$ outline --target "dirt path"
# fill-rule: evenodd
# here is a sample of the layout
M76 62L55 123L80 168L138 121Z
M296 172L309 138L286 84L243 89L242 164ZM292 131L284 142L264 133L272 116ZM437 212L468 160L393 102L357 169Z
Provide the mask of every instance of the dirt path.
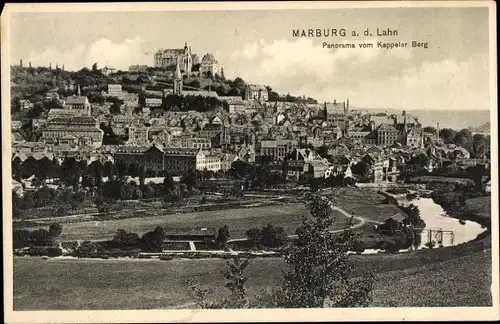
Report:
M339 207L335 206L331 209L339 211L341 214L347 218L351 218L351 217L359 221L359 222L351 226L350 229L355 229L359 228L363 226L368 222L376 223L381 224L381 222L366 219L362 217L356 216L354 216L343 209ZM234 238L236 239L232 239L228 240L228 243L241 241L245 241L248 239L246 238ZM345 230L346 229L339 229L335 230L331 230L330 233L339 233ZM293 235L288 235L288 238L295 238L299 237L295 234L291 234Z

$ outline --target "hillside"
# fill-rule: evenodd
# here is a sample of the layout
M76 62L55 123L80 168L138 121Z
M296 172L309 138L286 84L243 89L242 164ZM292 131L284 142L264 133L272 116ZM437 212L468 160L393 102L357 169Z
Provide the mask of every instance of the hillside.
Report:
M153 69L143 73L120 71L107 77L95 66L90 70L86 68L74 72L66 71L62 68L30 67L11 66L11 113L19 113L20 108L19 99L27 99L35 104L37 112L29 115L39 116L44 106L50 106L50 103L44 103L45 94L52 89L57 89L58 94L63 97L76 93L76 85L80 86L82 95L86 95L91 103L102 103L104 100L100 94L105 89L107 84L121 83L125 91L139 93L144 85L163 88L172 88L172 75L167 71L158 71ZM188 77L184 79L185 90L208 90L215 91L220 96L243 96L247 82L238 77L233 80L226 79L216 76L211 78L203 77ZM270 86L266 86L269 94L269 101L278 101L312 103L318 103L312 98L296 97L289 94L281 95L274 91Z
M489 134L491 129L490 121L485 123L479 126L475 127L469 127L469 130L474 133L485 133Z

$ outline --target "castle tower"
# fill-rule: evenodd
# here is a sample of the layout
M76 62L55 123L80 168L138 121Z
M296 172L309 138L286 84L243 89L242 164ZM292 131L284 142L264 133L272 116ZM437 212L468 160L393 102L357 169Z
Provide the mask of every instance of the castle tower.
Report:
M406 133L407 129L407 118L406 111L403 111L404 121L404 130Z
M327 121L328 117L327 104L325 100L324 104L323 113L324 121Z
M440 144L440 134L439 123L437 123L436 134L437 144Z
M174 81L174 94L177 95L181 95L183 86L183 81L181 71L180 73L179 59L177 59L176 66L176 71Z

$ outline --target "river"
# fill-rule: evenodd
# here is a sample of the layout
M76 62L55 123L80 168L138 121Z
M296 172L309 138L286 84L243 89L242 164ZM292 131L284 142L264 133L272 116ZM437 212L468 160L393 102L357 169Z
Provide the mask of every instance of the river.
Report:
M441 240L443 247L458 245L473 240L480 234L486 230L486 228L482 228L480 224L472 221L462 221L462 225L458 219L449 217L444 209L430 198L419 198L408 201L405 194L396 196L400 205L405 206L412 204L418 207L420 211L420 217L426 222L426 227L422 232L421 244L418 248L418 250L428 248L424 245L429 241L429 235L431 235L430 239L436 242L436 247L438 247L437 241ZM385 252L381 250L367 249L361 254L375 254ZM408 252L408 250L400 250L400 252ZM443 231L441 235L439 230Z

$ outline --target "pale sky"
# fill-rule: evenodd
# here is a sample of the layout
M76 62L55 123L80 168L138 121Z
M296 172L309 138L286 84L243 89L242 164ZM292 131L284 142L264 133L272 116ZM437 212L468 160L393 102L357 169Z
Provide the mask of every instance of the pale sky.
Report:
M349 96L352 106L365 108L426 109L489 109L488 8L394 8L389 9L247 10L243 11L149 12L17 13L12 15L11 36L11 59L13 64L23 58L26 66L30 60L33 66L65 63L66 69L73 70L91 66L96 61L99 67L109 65L125 70L132 64L153 64L153 53L160 48L183 48L185 41L201 59L205 53L213 53L224 67L226 77L233 78L239 76L248 82L269 85L279 93L310 96L322 101L344 100ZM377 49L328 49L322 47L322 43L358 43L368 41L403 41L410 45L413 40L428 43L428 49L413 48L393 50ZM293 38L291 30L300 28L347 29L348 37ZM399 35L385 38L374 35L376 28L397 30ZM351 37L353 29L361 34L367 28L371 29L373 37Z

